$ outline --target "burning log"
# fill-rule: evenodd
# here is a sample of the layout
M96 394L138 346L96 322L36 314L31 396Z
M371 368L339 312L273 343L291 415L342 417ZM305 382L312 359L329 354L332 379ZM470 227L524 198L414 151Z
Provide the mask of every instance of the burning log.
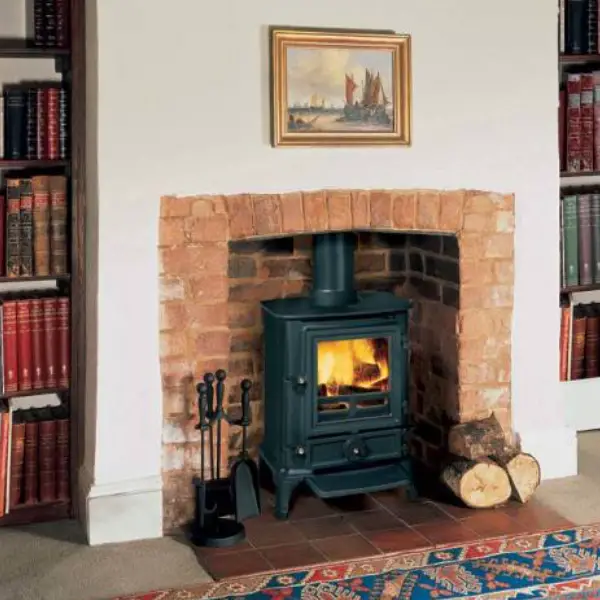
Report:
M541 473L539 462L530 454L513 450L493 459L504 468L508 475L512 489L512 496L521 503L526 503L533 495L540 483Z
M507 453L508 445L505 434L496 417L493 415L485 419L455 425L450 430L448 440L449 453L472 460L490 456L499 456Z
M483 458L476 460L458 458L445 467L441 476L443 483L467 506L473 508L492 508L505 503L510 499L512 491L511 484L506 470L491 459Z

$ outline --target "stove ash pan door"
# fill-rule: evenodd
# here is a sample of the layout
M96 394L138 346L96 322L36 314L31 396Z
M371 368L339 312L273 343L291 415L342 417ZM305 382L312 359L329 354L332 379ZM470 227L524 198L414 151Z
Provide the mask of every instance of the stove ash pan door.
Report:
M395 319L375 319L365 322L364 318L355 324L345 320L338 323L308 324L303 327L301 356L307 361L304 391L301 395L304 408L309 437L315 436L372 430L384 427L404 427L406 418L408 353L406 339L406 317L399 316Z

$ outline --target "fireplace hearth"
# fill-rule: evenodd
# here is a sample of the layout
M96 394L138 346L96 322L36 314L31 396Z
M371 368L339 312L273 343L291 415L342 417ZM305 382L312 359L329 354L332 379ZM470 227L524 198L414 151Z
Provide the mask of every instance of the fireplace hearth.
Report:
M264 393L265 421L264 438L260 450L261 468L270 470L276 489L276 517L287 518L292 494L299 483L304 483L317 495L324 498L371 492L405 486L410 494L414 491L407 437L409 429L408 398L409 357L408 352L408 322L411 303L388 292L357 292L354 285L354 258L357 236L349 231L313 235L313 286L309 296L262 301L264 332Z

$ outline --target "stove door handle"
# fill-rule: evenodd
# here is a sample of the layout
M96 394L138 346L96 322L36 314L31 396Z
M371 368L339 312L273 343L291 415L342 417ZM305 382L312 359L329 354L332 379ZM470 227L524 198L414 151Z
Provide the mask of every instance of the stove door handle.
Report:
M350 438L344 445L344 453L348 460L353 461L362 460L368 456L368 449L364 441L360 438Z
M304 376L299 375L292 378L292 383L296 390L300 392L304 392L308 384L307 378Z

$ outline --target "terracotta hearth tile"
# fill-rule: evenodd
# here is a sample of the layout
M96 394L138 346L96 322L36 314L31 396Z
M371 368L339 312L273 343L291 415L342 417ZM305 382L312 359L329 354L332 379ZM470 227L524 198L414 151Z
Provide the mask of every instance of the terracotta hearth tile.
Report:
M381 552L362 535L345 535L327 539L321 539L313 542L313 544L328 560L335 561L374 556Z
M452 192L442 192L440 195L440 214L439 227L440 231L449 232L456 232L461 230L463 226L463 212L465 194L463 190Z
M388 506L400 520L410 526L428 523L435 523L444 521L448 521L451 517L442 511L434 504L430 502L405 502L400 503L395 506Z
M303 200L303 205L305 221L305 227L307 231L323 231L328 229L328 218L325 194L322 190L317 192L307 192L302 194Z
M340 515L334 515L332 516L301 520L295 523L295 527L300 530L305 537L309 540L314 540L351 535L356 533L349 523L347 519Z
M224 242L228 240L229 236L229 220L227 215L223 214L219 214L206 217L189 217L184 221L187 238L192 243L215 242Z
M176 196L162 196L160 202L160 216L165 218L182 217L189 216L191 207L188 199L175 197Z
M275 195L252 195L251 198L253 204L254 216L254 227L256 235L263 236L278 235L282 233L282 223L281 210L279 202L279 196Z
M297 192L280 195L280 200L282 215L282 231L285 233L298 233L304 231L305 227L303 207L302 194Z
M437 231L439 228L440 212L440 197L438 193L434 192L420 192L417 196L416 223L416 229L426 231Z
M307 541L303 533L289 521L283 522L278 521L272 522L265 522L259 519L253 519L245 522L246 530L248 539L255 548L263 548Z
M235 557L229 553L223 554L205 554L200 561L202 565L214 579L218 580L227 578L238 577L264 571L270 570L272 566L258 550L246 550L235 553Z
M188 277L188 285L185 296L186 300L196 302L207 305L210 304L219 304L228 300L229 288L229 281L223 274L212 276Z
M351 192L343 190L329 190L326 197L328 209L329 221L329 226L331 230L352 230Z
M387 530L401 528L406 525L385 509L376 510L348 515L347 518L352 525L360 534L368 531Z
M231 335L228 329L209 331L199 330L196 335L193 335L191 340L192 352L201 356L211 357L214 356L224 356L229 352Z
M403 230L415 230L417 203L417 192L408 192L406 193L397 193L393 195L393 201L392 212L393 224L396 229Z
M241 239L255 235L253 219L253 209L250 195L246 194L231 196L226 197L226 207L229 218L229 229L230 239Z
M394 530L369 532L364 535L369 542L382 552L392 552L408 550L415 550L419 548L423 548L431 545L430 541L416 530L408 528Z
M292 522L298 522L303 520L334 515L336 514L335 508L321 499L311 495L299 495L293 503L291 508L289 517Z
M364 229L369 228L371 224L370 215L370 194L366 191L351 192L351 201L352 223L354 229Z
M447 521L449 522L432 523L415 526L414 529L426 538L433 544L447 544L472 541L478 539L478 534L471 529L462 524L462 522L457 522Z
M370 194L371 227L376 228L392 228L392 193L388 191L373 190Z
M262 554L274 569L283 569L322 563L325 561L325 556L316 547L306 541L305 543L286 545L263 549Z
M473 530L478 534L484 537L494 537L498 536L523 534L529 532L529 527L524 525L500 510L494 511L479 512L463 520L462 523Z

